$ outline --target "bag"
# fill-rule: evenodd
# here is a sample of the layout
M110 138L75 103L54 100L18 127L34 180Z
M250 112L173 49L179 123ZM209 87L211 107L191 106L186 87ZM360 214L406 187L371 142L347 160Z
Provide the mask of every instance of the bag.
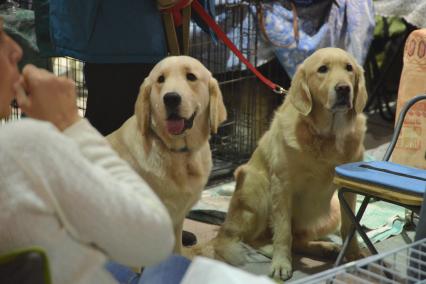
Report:
M260 2L257 9L259 26L267 41L271 44L276 56L291 78L294 74L298 65L316 50L323 47L331 46L343 48L353 55L362 66L372 39L375 22L372 0L359 0L355 1L343 0L277 0L268 2Z
M276 55L290 76L294 74L297 66L307 57L320 47L321 40L326 36L327 28L326 20L330 11L333 2L330 0L321 0L314 3L302 3L288 0L282 1L260 2L258 6L258 22L262 33L266 39L272 46Z
M403 60L404 65L402 70L398 95L396 117L398 117L402 107L408 100L417 95L425 93L426 87L426 81L424 80L426 73L426 29L420 29L412 32L406 41ZM396 146L392 156L392 161L402 164L420 168L426 169L426 101L420 101L414 105L407 114Z

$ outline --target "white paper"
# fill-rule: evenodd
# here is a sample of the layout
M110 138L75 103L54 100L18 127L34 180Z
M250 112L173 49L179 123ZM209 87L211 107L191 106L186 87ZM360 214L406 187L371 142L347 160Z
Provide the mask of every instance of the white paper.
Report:
M275 282L265 276L260 276L252 274L222 262L204 257L196 257L192 262L184 276L181 283L184 284L197 284L201 283L206 284L235 284L239 283L250 284L275 284Z

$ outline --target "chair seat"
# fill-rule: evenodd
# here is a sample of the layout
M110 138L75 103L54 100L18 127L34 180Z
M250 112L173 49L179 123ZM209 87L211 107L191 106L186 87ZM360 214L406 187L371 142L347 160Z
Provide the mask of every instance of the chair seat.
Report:
M421 203L423 196L426 190L426 171L389 162L381 161L375 161L371 162L359 162L346 164L336 167L336 176L334 181L336 184L360 191L363 191L371 195L381 197L386 197L391 200L406 202L411 205L417 205Z

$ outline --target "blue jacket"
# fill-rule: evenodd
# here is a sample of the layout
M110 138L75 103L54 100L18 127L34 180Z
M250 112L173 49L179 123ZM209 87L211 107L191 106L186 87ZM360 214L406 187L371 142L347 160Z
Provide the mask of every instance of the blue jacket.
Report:
M167 48L161 16L156 6L156 0L35 0L36 18L36 27L38 43L42 53L47 56L68 56L92 63L154 63L165 57L167 53ZM210 14L214 16L214 0L204 0L199 2L208 9ZM205 26L201 25L202 29L207 30Z
M87 62L106 63L152 63L161 60L166 54L166 44L161 17L154 0L50 0L50 33L55 52L61 55L73 57Z

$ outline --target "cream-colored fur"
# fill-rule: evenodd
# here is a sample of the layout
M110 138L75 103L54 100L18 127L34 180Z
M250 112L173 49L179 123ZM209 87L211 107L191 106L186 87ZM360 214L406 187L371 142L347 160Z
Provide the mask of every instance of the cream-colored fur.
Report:
M303 62L295 74L288 96L283 104L277 111L269 129L259 141L258 146L248 163L241 166L235 171L236 189L231 201L228 215L216 238L213 243L216 255L235 265L244 263L241 241L258 248L272 244L272 254L271 275L276 278L287 279L292 275L292 251L316 255L324 257L335 256L339 249L337 245L317 239L337 230L340 224L340 208L332 181L335 167L339 164L361 160L363 155L363 142L366 129L365 117L362 113L367 97L362 69L351 56L341 49L333 48L325 48L317 51ZM337 86L345 86L350 88L345 105L337 105L339 95L336 90ZM349 251L350 257L356 258L361 255L355 239L351 244ZM349 227L347 220L343 217L342 232L343 238L347 234ZM355 205L355 197L351 195L351 206Z
M142 176L157 194L167 207L173 222L176 237L175 252L181 253L181 235L184 218L194 204L199 200L201 192L205 186L212 167L211 153L208 141L210 133L216 133L219 124L226 119L226 112L218 84L209 71L196 59L186 56L174 56L165 58L156 65L142 84L135 108L135 115L128 119L119 129L108 136L108 140L121 157L128 161L133 168ZM169 114L164 101L164 96L169 93L176 93L182 98L177 110L179 116L188 120L194 115L193 126L177 136L168 132L167 121Z

